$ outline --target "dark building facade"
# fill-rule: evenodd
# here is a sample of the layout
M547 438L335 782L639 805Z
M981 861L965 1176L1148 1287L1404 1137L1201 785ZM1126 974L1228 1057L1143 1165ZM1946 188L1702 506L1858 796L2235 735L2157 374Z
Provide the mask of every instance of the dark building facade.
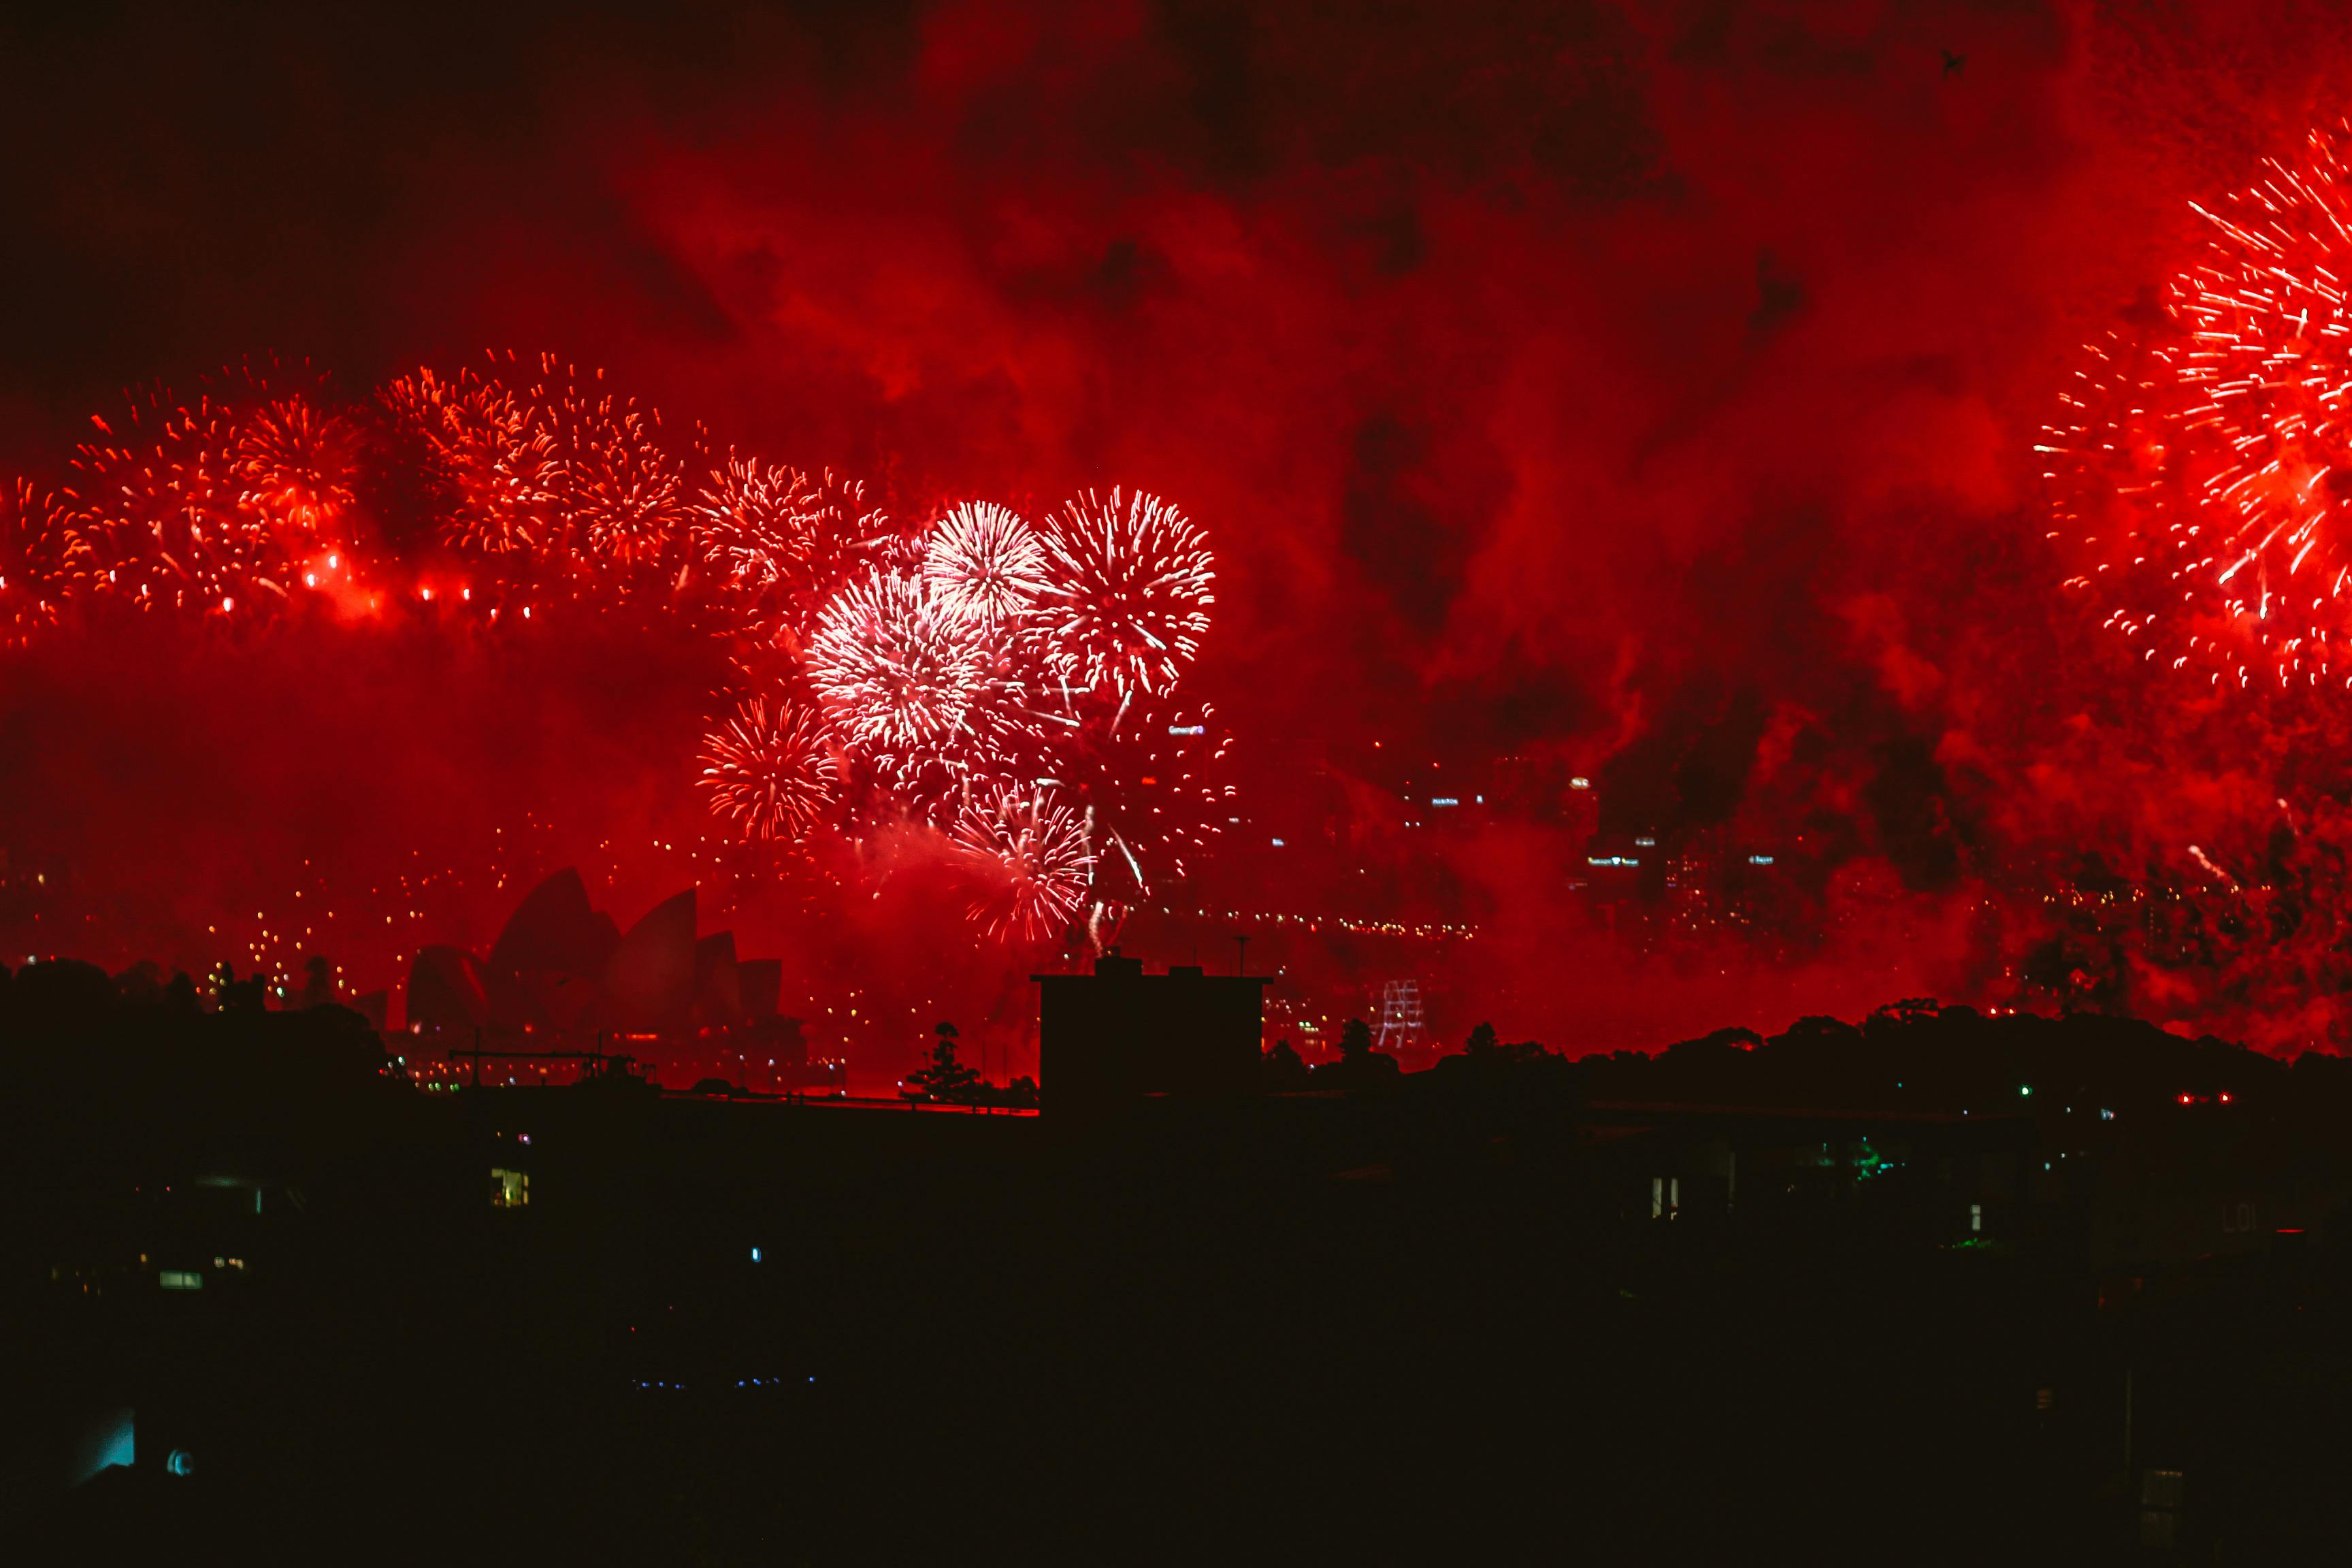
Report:
M1254 1093L1258 1084L1265 977L1208 975L1199 966L1173 966L1161 975L1146 974L1140 961L1114 952L1097 958L1092 973L1032 975L1040 987L1040 1085L1053 1108L1098 1108L1152 1094L1223 1097Z

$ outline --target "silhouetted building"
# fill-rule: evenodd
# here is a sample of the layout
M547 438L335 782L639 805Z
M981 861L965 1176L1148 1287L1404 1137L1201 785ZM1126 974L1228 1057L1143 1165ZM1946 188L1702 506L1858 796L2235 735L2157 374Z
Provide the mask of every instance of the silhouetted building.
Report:
M2029 1176L2041 1168L2040 1134L2028 1117L1926 1111L1600 1100L1583 1111L1592 1147L1587 1173L1605 1204L1622 1216L1674 1219L1782 1215L1861 1205L1885 1223L1901 1223L1938 1240L2007 1231L2036 1191Z
M434 944L421 949L413 961L406 994L405 1018L412 1028L467 1032L488 1022L490 1008L478 962L466 950Z
M683 1034L692 1029L697 973L696 897L691 888L657 905L627 931L607 963L604 974L605 1026L630 1032Z
M596 981L623 938L612 918L593 910L578 870L568 867L545 879L521 901L495 942L484 968L493 1025L508 1028L573 1028L595 999Z
M608 1043L629 1042L640 1059L703 1076L714 1071L772 1088L843 1089L841 1064L812 1061L800 1023L779 1015L782 972L781 961L739 958L731 931L697 936L697 894L689 888L656 906L625 933L610 916L593 908L578 870L569 868L551 875L522 900L485 959L458 947L427 946L414 960L405 994L407 1031L466 1045L493 1059L599 1060Z
M1040 1084L1055 1110L1098 1108L1145 1095L1228 1096L1254 1093L1258 1086L1265 990L1269 976L1209 976L1198 966L1174 966L1162 975L1147 975L1140 962L1114 952L1097 959L1092 974L1032 975L1041 988Z

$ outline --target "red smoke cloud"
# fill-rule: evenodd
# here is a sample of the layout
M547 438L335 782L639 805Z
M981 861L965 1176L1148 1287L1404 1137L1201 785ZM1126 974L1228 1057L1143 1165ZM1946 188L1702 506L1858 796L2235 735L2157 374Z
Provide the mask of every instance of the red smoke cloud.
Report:
M0 75L12 145L50 149L1 175L18 211L0 302L10 455L37 472L115 385L269 348L332 364L354 384L491 345L557 345L661 405L669 429L867 477L906 514L980 496L1033 508L1116 481L1177 497L1211 531L1221 582L1201 678L1271 788L1282 742L1305 735L1464 761L1515 749L1573 755L1602 779L1615 826L1701 826L1825 845L1790 957L1727 939L1676 984L1579 980L1617 969L1563 888L1577 846L1489 839L1457 857L1455 885L1494 937L1461 984L1512 998L1506 1032L1615 1045L1918 993L2003 998L2058 931L2042 893L2088 849L2134 883L2200 845L2252 881L2290 773L2304 820L2341 790L2300 758L2337 740L2155 688L2061 595L2032 446L2078 345L2147 298L2195 242L2186 199L2226 189L2340 108L2322 93L2348 56L2343 22L2315 10L2167 18L2091 5L1489 6L1381 17L1290 7L989 5L896 11L696 7L644 17L326 20L265 12L220 33L156 7L20 40ZM685 765L708 689L691 650L590 652L562 670L422 670L373 636L274 675L236 661L171 677L147 649L96 649L11 666L0 828L19 858L171 868L135 945L187 954L221 865L174 859L189 838L361 858L504 830L533 802L545 864L678 839L697 811ZM2293 975L2229 996L2084 952L2126 978L2101 996L2292 1044L2313 1032ZM628 855L614 870L643 903L695 868ZM429 936L484 941L504 905L482 890ZM207 750L221 734L295 766L222 767ZM363 855L329 826L349 814L378 824ZM884 964L916 934L881 921Z

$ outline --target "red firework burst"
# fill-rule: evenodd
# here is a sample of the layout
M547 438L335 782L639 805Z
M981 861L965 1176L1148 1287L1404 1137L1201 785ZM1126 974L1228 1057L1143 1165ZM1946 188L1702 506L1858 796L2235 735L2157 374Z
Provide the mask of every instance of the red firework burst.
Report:
M249 613L283 602L299 583L302 563L324 546L346 547L339 537L356 477L354 447L348 426L307 393L273 394L267 374L247 367L221 377L191 404L176 404L159 389L133 401L120 431L98 416L92 421L104 439L83 444L71 462L74 479L68 491L79 514L75 526L91 548L93 577L147 608Z
M2200 215L2212 226L2204 258L2171 280L2163 320L2097 345L2041 450L2053 457L2056 537L2078 536L2094 560L2071 584L2093 589L2112 607L2106 620L2179 668L2196 662L2217 680L2245 687L2260 675L2307 686L2333 677L2352 568L2345 508L2352 490L2352 320L2345 280L2352 276L2352 186L2334 137L2315 131L2302 167L2267 159L2259 182Z
M915 579L876 574L837 595L820 616L806 655L811 677L851 741L871 753L949 760L975 739L974 714L986 691L990 661L971 619L953 613Z
M393 381L381 395L393 426L425 474L427 506L446 543L487 555L529 557L539 571L555 579L604 578L625 587L636 569L667 567L677 556L688 520L682 467L661 447L658 413L610 388L601 370L583 371L548 353L529 368L510 354L491 356L489 374L465 368L446 379L428 368ZM504 375L530 382L517 392Z
M1027 615L1045 586L1045 551L1034 529L1011 510L990 502L971 502L953 508L934 526L928 539L922 573L933 594L960 613L978 619L1012 620Z
M833 740L817 713L783 700L754 697L740 704L728 722L705 738L699 783L709 793L712 814L735 824L747 840L804 840L834 799L839 777Z
M357 479L357 432L349 417L312 397L295 395L272 399L248 411L236 428L232 469L243 504L260 515L281 537L319 544L345 542Z
M805 607L834 590L892 533L887 512L867 504L863 482L845 480L828 469L815 475L730 454L724 466L711 470L691 510L694 553L750 597L779 595L794 606Z
M55 625L68 600L89 588L95 557L72 510L58 498L20 479L0 492L0 646L24 643L42 628Z
M1043 531L1047 579L1039 595L1036 615L1045 638L1046 656L1060 678L1079 685L1158 695L1169 692L1195 654L1209 625L1214 572L1205 536L1174 507L1146 492L1125 496L1115 488L1106 503L1089 492L1048 520Z
M1238 795L1228 770L1230 738L1207 705L1192 709L1132 697L1119 706L1082 712L1051 727L1052 749L1042 773L1087 812L1094 847L1106 874L1124 882L1129 902L1140 901L1157 882L1186 876L1192 862L1220 837Z
M438 532L446 542L470 551L492 554L527 551L542 542L558 479L552 437L534 417L530 406L500 383L467 369L447 379L426 368L387 384L380 396L395 431L411 440L426 494L425 505L438 518Z
M682 468L658 444L659 411L639 408L633 399L611 390L601 369L583 373L551 354L541 355L539 379L527 393L531 417L548 432L553 479L551 536L598 563L612 563L626 568L658 563L669 558L685 533L688 519Z
M974 878L969 914L993 939L1032 941L1056 936L1067 929L1086 898L1095 863L1082 816L1059 804L1050 790L1003 787L967 804L955 825L952 842Z

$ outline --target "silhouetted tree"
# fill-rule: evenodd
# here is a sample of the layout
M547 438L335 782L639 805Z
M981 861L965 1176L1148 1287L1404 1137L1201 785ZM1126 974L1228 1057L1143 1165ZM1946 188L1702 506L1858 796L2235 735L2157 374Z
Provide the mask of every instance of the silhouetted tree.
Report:
M1482 1021L1473 1028L1465 1044L1465 1053L1475 1058L1485 1058L1497 1049L1497 1034L1491 1023Z
M1262 1076L1266 1089L1276 1091L1304 1088L1310 1078L1307 1067L1286 1038L1277 1039L1276 1046L1262 1058Z
M111 977L101 968L77 960L53 960L26 964L16 976L13 987L13 1022L26 1030L44 1029L108 1028L120 1003Z
M141 961L115 976L115 986L118 994L126 1005L142 1007L161 1005L164 999L163 978L160 967L152 961Z
M977 1094L980 1076L971 1068L958 1062L956 1055L959 1032L950 1022L942 1022L935 1028L935 1042L929 1060L908 1076L907 1082L927 1094L932 1100L950 1103L972 1103Z
M224 960L215 972L217 1007L222 1014L247 1015L265 1011L267 1007L267 975L259 972L243 980L238 979L232 965Z
M1349 1089L1372 1089L1395 1085L1400 1079L1400 1068L1395 1057L1375 1051L1369 1025L1361 1018L1350 1018L1342 1028L1340 1062L1324 1064L1313 1070L1312 1078L1317 1083L1334 1085Z

